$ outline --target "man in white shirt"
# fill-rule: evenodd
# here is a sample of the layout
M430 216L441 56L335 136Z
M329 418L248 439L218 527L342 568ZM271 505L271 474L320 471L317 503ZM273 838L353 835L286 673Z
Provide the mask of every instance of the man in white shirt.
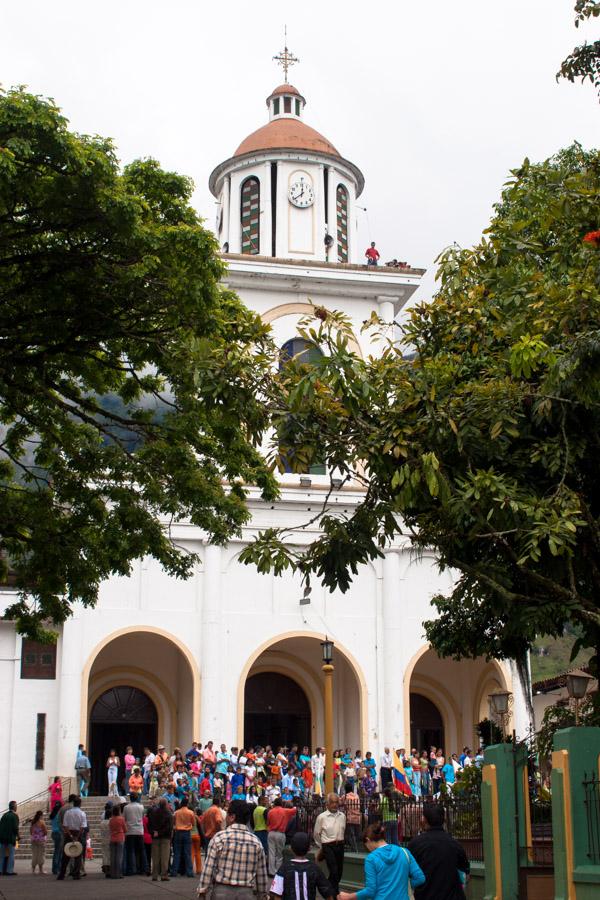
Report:
M328 879L334 894L337 898L339 891L339 884L342 878L344 861L344 843L346 824L346 816L339 809L339 796L333 792L327 795L327 809L316 818L314 829L314 839L319 851L317 860L324 859L328 869Z
M269 805L273 805L273 802L276 798L281 796L281 790L277 782L277 777L272 775L271 779L271 783L267 787L265 793L266 798Z
M150 776L156 756L147 746L144 750L143 775L144 779L144 794L148 795Z
M129 876L144 873L146 869L143 839L143 825L144 807L138 800L138 794L131 794L129 803L124 807L123 814L127 828L125 839L125 848L124 875Z
M291 792L294 785L294 770L290 769L286 774L282 776L281 785L282 790L287 790Z
M381 757L380 765L381 785L382 791L384 791L387 785L392 784L392 759L389 747L385 747L384 752Z
M311 769L314 778L313 789L314 791L323 795L324 791L324 779L326 758L325 753L325 748L321 748L317 747L315 753L311 758ZM320 790L317 792L316 785L317 781L319 782Z
M63 851L60 870L57 880L64 880L67 868L70 862L73 862L72 874L74 879L79 879L81 870L82 860L85 845L84 836L84 831L87 827L87 817L81 808L81 798L75 795L72 800L72 807L67 809L62 820L63 836ZM76 841L80 843L82 848L79 856L73 858L68 856L64 851L64 846L71 841Z

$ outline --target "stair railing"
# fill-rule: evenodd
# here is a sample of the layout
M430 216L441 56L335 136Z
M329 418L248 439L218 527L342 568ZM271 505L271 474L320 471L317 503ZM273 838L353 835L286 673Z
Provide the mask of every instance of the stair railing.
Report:
M48 788L21 801L17 801L17 814L19 817L20 825L30 821L38 810L41 809L45 812L50 811L50 794ZM70 794L76 792L76 786L77 778L73 776L69 776L60 779L62 790L63 799L66 800ZM5 809L0 812L0 816L9 810Z

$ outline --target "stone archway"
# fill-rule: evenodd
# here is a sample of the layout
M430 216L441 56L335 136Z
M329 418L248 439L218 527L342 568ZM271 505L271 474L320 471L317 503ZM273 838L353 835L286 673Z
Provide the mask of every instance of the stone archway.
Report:
M241 675L238 690L238 745L242 745L245 737L245 705L247 681L260 672L285 675L303 690L310 708L310 739L307 743L312 749L324 743L324 720L322 655L320 642L324 639L323 635L306 632L294 632L275 637L258 648L249 659ZM366 722L367 718L366 685L357 665L345 648L336 643L334 653L334 747L344 747L352 745L353 750L366 746L367 734ZM292 743L300 743L299 737L293 736Z
M105 763L111 750L115 750L122 758L123 750L129 744L140 757L144 747L156 748L158 740L158 712L155 703L145 692L136 687L125 684L109 688L99 695L93 704L90 714L89 737L89 752L92 763L92 774L91 789L94 794L106 794L106 772Z
M415 655L406 670L404 687L406 700L413 695L421 695L436 708L442 721L443 740L438 745L443 747L447 756L454 752L460 752L464 746L474 747L477 741L476 726L479 720L483 693L491 679L504 689L509 687L497 662L488 663L484 658L456 660L449 658L442 658L430 647L423 647ZM405 708L406 723L405 734L412 737L412 705L409 701ZM437 744L433 738L429 744ZM418 750L429 748L417 747Z
M145 738L141 732L137 734L137 724L154 724L156 734L147 734L154 744L151 749L155 750L158 741L171 749L178 744L189 746L195 737L194 728L198 721L196 711L199 706L199 678L187 655L175 639L157 630L143 629L128 629L107 637L94 652L84 670L83 677L82 694L85 699L85 728L82 732L90 744L94 740L93 725L99 709L106 716L106 702L117 704L117 694L121 689L140 692L131 697L143 695L152 703L156 712L155 723L138 723L131 717L131 734L128 739L123 731L121 745L114 748L122 759L126 745L131 745L135 756L142 756ZM90 746L93 766L104 764L105 760L99 760L94 747ZM131 711L142 708L134 703ZM128 721L129 714L122 721Z
M410 749L414 748L419 753L424 750L428 752L431 746L444 747L444 726L442 714L435 703L421 693L410 692Z
M252 675L246 679L244 702L244 744L246 748L257 745L290 746L294 743L311 746L311 712L309 700L305 692L298 682L287 675L277 672L263 671Z

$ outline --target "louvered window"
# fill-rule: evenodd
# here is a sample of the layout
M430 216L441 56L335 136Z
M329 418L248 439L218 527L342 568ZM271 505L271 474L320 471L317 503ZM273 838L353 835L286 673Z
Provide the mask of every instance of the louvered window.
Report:
M243 182L241 193L241 228L242 232L241 249L242 254L257 255L260 251L260 185L257 177L250 177Z
M338 262L344 263L348 263L348 193L345 187L339 183L336 193L336 209L337 231L338 257Z

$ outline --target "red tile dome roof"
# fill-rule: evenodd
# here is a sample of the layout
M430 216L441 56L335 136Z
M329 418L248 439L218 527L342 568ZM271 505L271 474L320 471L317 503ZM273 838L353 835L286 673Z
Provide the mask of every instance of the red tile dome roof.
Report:
M299 119L295 118L275 118L267 124L258 129L245 138L234 153L234 158L249 153L278 149L289 149L310 151L340 157L338 150L322 135Z
M284 83L275 88L269 98L286 94L294 95L298 96L302 96L299 91L296 87L288 83Z

